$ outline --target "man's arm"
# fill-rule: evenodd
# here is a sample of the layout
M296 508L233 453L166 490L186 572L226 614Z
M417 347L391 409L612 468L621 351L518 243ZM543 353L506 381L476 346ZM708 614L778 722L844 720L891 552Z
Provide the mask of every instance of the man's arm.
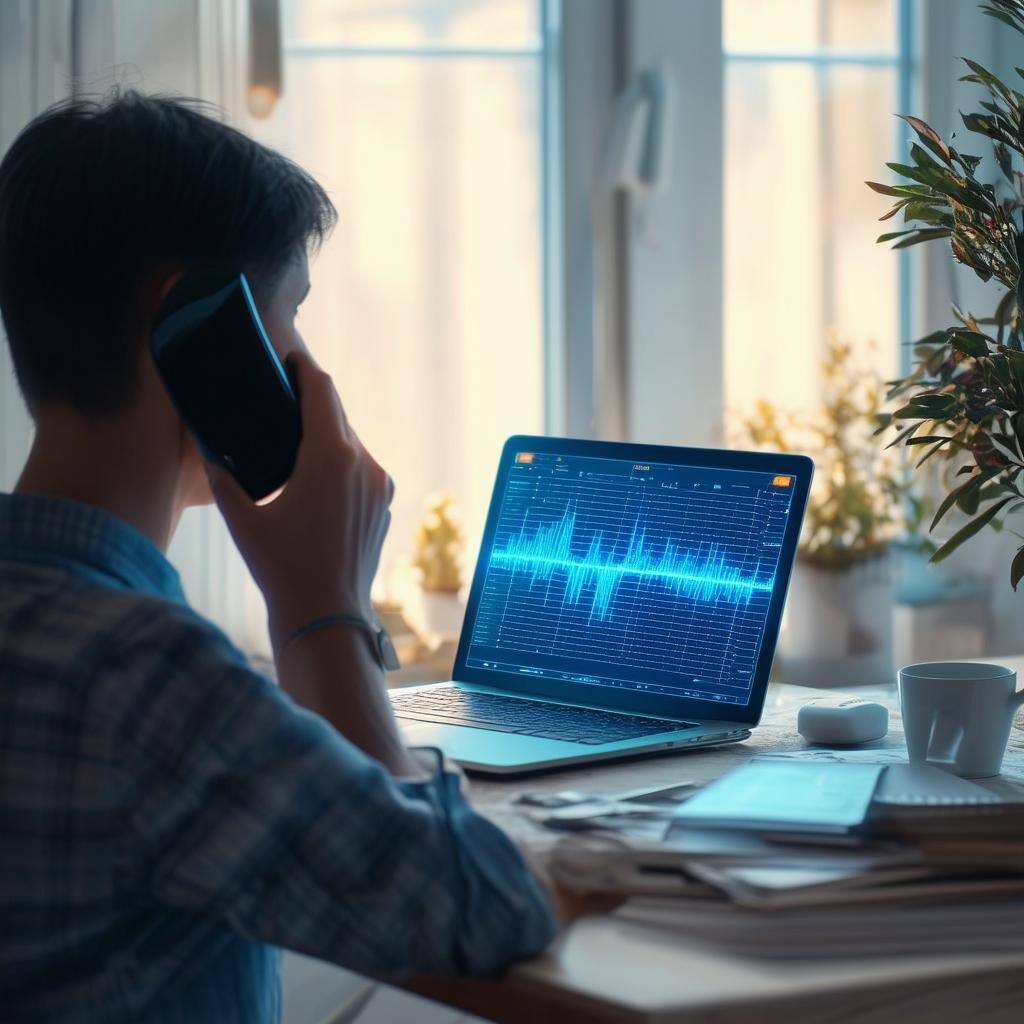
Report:
M194 914L194 930L225 923L245 936L324 958L363 973L395 977L417 971L486 974L545 947L555 930L546 895L507 836L467 805L457 776L445 770L439 759L417 779L398 780L319 717L298 708L280 688L254 672L221 633L184 608L172 608L156 616L132 616L116 658L89 687L89 713L96 716L95 742L105 735L110 759L122 767L127 883L165 908Z
M422 778L422 768L403 746L387 695L383 670L373 653L365 630L339 624L291 638L296 631L321 618L339 613L353 614L373 623L370 588L390 521L389 506L395 489L392 480L367 452L348 423L330 376L320 371L306 352L296 351L289 358L301 400L303 438L294 472L282 493L267 505L255 506L229 474L208 465L211 488L235 540L267 602L270 633L280 685L299 704L323 717L344 737L382 765L396 778ZM550 896L561 919L570 920L584 909L548 882Z
M368 635L357 628L340 625L319 630L294 640L277 653L276 660L279 681L295 702L323 717L351 742L380 763L395 777L410 778L421 774L421 770L402 744L387 695L383 669L372 651Z
M369 591L390 520L389 506L394 490L392 480L367 452L348 423L330 377L318 369L306 352L294 352L289 358L301 400L303 439L294 471L283 492L267 505L254 505L228 473L208 466L211 488L237 544L265 598L279 682L294 700L329 721L340 733L398 777L418 774L419 768L403 747L386 692L384 675L363 629L337 624L291 639L293 632L322 617L343 613L374 621Z

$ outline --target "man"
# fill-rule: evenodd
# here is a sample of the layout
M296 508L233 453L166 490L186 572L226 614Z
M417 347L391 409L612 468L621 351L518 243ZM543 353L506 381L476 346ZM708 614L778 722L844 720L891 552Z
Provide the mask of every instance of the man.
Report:
M35 442L13 494L0 496L0 1019L57 1021L262 1022L278 1018L276 946L287 947L389 978L416 971L488 973L544 947L555 931L547 896L506 836L471 810L436 752L407 752L399 739L370 630L328 618L340 614L373 622L369 593L388 523L392 484L349 426L332 383L306 351L293 319L309 286L306 254L334 224L334 209L321 187L297 166L202 113L197 104L125 93L102 103L70 102L44 113L23 131L0 164L0 308L17 376L36 425ZM146 340L159 301L182 273L211 263L247 272L269 335L297 382L305 432L293 476L277 499L256 507L228 474L205 465L155 373ZM254 672L226 637L187 606L165 551L184 508L209 502L212 493L264 597L280 688Z

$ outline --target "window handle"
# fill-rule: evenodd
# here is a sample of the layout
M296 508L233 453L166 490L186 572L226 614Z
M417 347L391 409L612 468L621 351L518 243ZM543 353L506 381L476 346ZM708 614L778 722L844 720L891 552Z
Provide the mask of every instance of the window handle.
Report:
M260 119L269 117L282 93L281 17L279 0L249 0L249 62L246 94L247 106L251 115Z

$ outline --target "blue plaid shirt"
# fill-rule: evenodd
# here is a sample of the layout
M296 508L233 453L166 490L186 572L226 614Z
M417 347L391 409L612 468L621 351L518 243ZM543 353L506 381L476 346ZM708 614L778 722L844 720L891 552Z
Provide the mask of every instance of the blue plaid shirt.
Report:
M276 946L295 949L368 974L390 977L413 971L489 973L548 944L554 928L547 900L507 837L463 802L456 777L440 769L427 782L396 781L320 718L297 707L272 683L249 668L243 656L218 630L186 606L176 571L147 539L114 517L77 502L36 496L0 495L0 1020L261 1024L280 1016Z

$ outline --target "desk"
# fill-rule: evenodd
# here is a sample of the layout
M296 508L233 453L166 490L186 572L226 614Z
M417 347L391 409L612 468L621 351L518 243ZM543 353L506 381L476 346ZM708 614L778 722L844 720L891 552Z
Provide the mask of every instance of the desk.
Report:
M799 1022L944 1022L952 994L960 1007L967 992L974 1001L973 1021L1020 1021L1024 1002L1024 954L957 955L953 938L949 955L878 960L759 961L697 946L680 930L661 929L603 915L581 919L568 928L544 955L513 967L501 981L418 979L408 987L425 996L498 1022L663 1024ZM666 785L689 779L708 780L759 753L802 749L805 745L795 730L796 708L822 691L775 684L769 690L763 721L748 741L719 748L575 770L511 781L472 780L471 793L476 806L528 847L543 848L558 837L526 821L510 802L522 789L585 789L596 792L614 792L636 787ZM871 694L893 708L890 736L878 746L902 746L902 731L894 692ZM1010 743L1024 744L1020 717ZM1024 674L1024 660L1002 660Z

